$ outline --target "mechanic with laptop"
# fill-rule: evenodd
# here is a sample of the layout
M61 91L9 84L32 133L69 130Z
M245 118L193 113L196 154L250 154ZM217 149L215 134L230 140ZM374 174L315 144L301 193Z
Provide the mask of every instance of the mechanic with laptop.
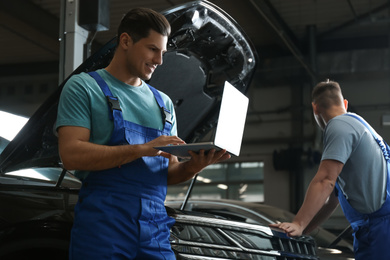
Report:
M176 259L169 243L170 229L175 220L167 216L164 204L168 184L175 184L188 180L207 166L231 158L226 150L216 151L212 150L207 153L203 150L198 153L190 152L191 159L181 163L175 156L152 148L157 146L174 145L184 143L177 135L174 107L168 96L143 82L150 79L157 66L162 64L162 55L166 50L167 40L170 33L170 25L164 16L152 10L144 8L137 8L128 12L121 21L118 30L117 48L110 64L104 69L72 76L65 85L61 95L58 111L57 126L60 154L64 168L86 174L83 178L83 183L75 210L75 218L71 236L70 259Z

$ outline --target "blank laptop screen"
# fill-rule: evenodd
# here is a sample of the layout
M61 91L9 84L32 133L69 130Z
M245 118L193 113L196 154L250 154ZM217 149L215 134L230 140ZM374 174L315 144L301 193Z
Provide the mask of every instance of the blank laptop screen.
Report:
M224 88L223 95L220 109L214 144L225 149L231 153L237 156L240 154L241 143L243 135L247 112L249 101L249 99L243 94L228 82L226 80Z

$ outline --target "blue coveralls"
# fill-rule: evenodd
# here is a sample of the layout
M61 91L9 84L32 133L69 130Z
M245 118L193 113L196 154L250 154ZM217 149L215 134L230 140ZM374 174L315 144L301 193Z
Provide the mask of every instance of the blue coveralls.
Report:
M389 146L385 143L381 137L377 135L367 123L358 116L347 114L348 115L354 117L363 123L371 133L377 142L381 149L387 162L387 173L386 196L386 200L380 209L370 214L362 214L355 210L349 203L342 192L337 182L336 183L337 194L340 204L347 219L350 223L353 230L354 242L354 251L356 260L390 260L390 176L390 169Z
M90 260L107 259L176 259L169 243L170 229L174 223L174 219L169 217L164 206L164 202L167 190L167 176L168 160L160 156L155 157L143 157L132 162L121 166L117 168L90 173L83 183L79 196L79 200L75 208L75 221L72 231L70 254L70 259ZM95 72L90 72L91 76L96 80L108 100L114 123L114 128L109 145L134 144L142 144L150 141L161 135L170 135L171 126L169 113L166 109L161 97L157 90L149 86L154 94L156 100L162 111L161 115L164 126L163 131L142 126L123 119L118 100L111 92L104 80Z

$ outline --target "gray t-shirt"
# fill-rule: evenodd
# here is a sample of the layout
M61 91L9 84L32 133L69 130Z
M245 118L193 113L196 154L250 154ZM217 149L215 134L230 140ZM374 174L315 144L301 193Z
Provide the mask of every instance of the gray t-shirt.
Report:
M358 119L345 115L340 115L330 120L327 125L324 131L324 147L322 160L330 159L342 162L344 165L343 169L338 179L338 183L344 194L352 207L361 213L367 214L378 210L382 205L385 199L386 193L387 168L385 160L381 150L369 131Z

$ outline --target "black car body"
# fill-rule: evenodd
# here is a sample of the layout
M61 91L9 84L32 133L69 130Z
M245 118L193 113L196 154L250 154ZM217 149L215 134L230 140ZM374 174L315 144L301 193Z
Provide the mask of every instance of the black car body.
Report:
M72 173L63 168L58 153L58 146L55 125L58 100L66 79L29 120L16 137L5 147L0 156L0 259L67 259L67 255L74 212L81 183ZM233 19L216 6L206 1L195 1L163 12L172 25L172 33L168 41L168 51L165 55L163 65L157 69L149 83L168 94L176 105L177 119L182 127L178 129L181 138L188 142L205 138L215 126L217 113L224 81L228 81L245 94L256 66L257 55L244 33ZM170 215L176 218L176 223L171 232L171 244L179 259L317 259L315 242L311 237L289 238L283 233L264 226L228 220L215 215L168 209ZM76 69L73 74L90 71L105 67L109 62L115 49L115 39L113 39ZM194 111L193 106L196 103L200 109Z
M256 224L264 226L278 222L288 222L292 221L295 215L292 213L272 206L256 203L225 199L212 200L210 199L189 199L188 201L172 200L165 201L167 206L173 208L178 209L182 208L184 203L184 210L195 212L203 212L216 215L224 218L241 222ZM315 239L318 248L317 252L320 259L337 260L350 260L354 259L353 249L353 245L344 239L340 239L332 233L320 227L314 230L310 235Z
M62 172L62 168L35 168L35 178L30 178L27 171L10 172L8 176L1 179L2 185L0 195L1 206L0 247L0 259L67 259L70 235L73 219L73 210L77 200L77 191L81 183L68 172L59 186L57 182ZM269 228L265 226L230 220L211 214L182 211L168 208L168 213L177 220L171 231L171 245L176 254L178 259L292 259L316 259L316 245L312 237L289 238L283 233Z

